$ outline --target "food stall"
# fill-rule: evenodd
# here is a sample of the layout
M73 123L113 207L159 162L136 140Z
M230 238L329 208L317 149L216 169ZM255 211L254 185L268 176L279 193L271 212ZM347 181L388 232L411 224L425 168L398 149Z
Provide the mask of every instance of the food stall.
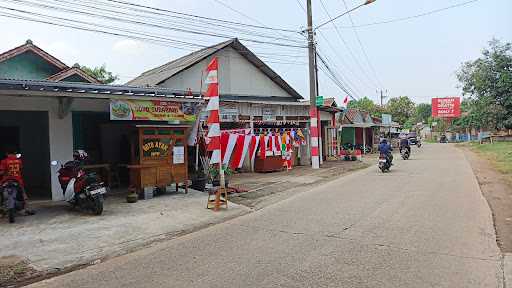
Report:
M187 147L186 143L188 134L188 126L156 125L136 125L131 140L131 164L126 167L130 170L130 186L135 188L140 193L146 187L158 187L162 189L174 183L177 191L179 183L184 184L185 192L188 193L187 180L188 182L187 161Z

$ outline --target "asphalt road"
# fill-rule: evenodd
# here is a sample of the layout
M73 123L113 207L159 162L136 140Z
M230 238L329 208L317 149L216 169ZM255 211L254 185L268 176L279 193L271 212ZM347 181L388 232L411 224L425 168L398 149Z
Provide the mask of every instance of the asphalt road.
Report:
M93 266L35 284L31 287L301 287L502 287L502 273L500 253L496 244L490 209L481 194L471 168L461 152L449 145L428 144L419 149L414 149L410 160L404 161L397 157L390 173L382 174L375 166L321 186L245 216Z

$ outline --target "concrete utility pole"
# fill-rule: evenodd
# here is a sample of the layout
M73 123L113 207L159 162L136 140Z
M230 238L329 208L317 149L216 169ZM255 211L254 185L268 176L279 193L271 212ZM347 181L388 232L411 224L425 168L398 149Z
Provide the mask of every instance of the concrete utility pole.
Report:
M383 91L381 88L380 93L380 104L382 108L384 105L384 99L388 97L386 96L384 96ZM386 92L387 94L387 89Z
M312 5L311 0L307 0L307 23L308 43L309 65L310 106L310 137L312 169L319 169L320 165L319 156L319 136L320 138L318 127L318 110L316 106L316 97L317 93L316 88L316 62L315 60L316 56L315 47L313 26L312 11Z

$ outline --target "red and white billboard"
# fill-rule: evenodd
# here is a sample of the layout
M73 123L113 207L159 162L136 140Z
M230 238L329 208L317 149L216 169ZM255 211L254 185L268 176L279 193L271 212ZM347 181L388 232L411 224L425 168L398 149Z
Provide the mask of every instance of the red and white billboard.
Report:
M460 106L460 97L448 97L446 98L432 98L432 117L437 118L456 118L460 117L461 113Z

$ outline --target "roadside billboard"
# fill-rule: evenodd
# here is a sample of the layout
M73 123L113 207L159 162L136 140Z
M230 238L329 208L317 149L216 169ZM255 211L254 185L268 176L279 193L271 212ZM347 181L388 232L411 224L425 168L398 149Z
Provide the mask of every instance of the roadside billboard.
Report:
M448 97L444 98L432 98L432 118L456 118L460 117L461 113L460 108L460 97Z

